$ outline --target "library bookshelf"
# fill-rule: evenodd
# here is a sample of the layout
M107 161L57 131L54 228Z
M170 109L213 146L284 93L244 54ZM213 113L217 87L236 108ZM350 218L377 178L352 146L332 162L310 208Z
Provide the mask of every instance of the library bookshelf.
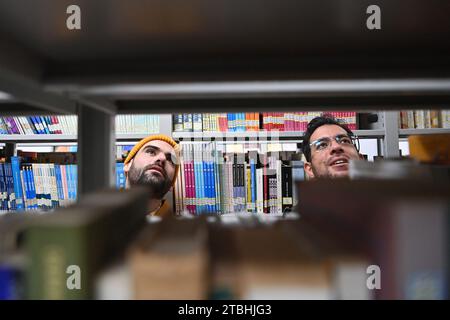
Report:
M147 25L161 32L143 32L138 28L128 28L126 33L112 31L102 24L104 12L97 7L106 7L113 12L124 12L121 1L102 6L87 1L83 6L83 14L91 13L94 18L85 20L78 37L63 28L51 33L62 17L47 10L24 11L19 2L11 2L0 13L0 21L10 22L0 26L0 34L9 34L10 38L0 38L0 116L77 115L78 121L77 134L56 136L20 135L0 136L6 156L13 156L19 144L77 144L78 192L80 203L97 191L115 185L116 142L136 142L142 135L116 134L114 117L118 115L141 114L161 114L160 131L184 143L216 141L222 136L216 132L199 133L175 132L170 114L200 112L287 112L352 110L363 111L382 110L381 127L371 130L357 130L358 137L379 140L379 151L386 159L399 157L399 140L413 134L448 133L448 129L405 129L400 124L398 110L447 109L450 103L450 42L449 20L435 18L449 16L448 9L431 2L424 11L422 1L415 0L399 7L391 1L380 1L383 12L402 11L405 17L413 16L422 22L406 29L397 15L383 15L383 25L393 26L388 32L342 27L342 15L327 15L322 12L336 12L336 6L348 13L348 26L354 25L352 12L333 1L326 1L307 10L301 0L283 8L274 0L255 10L251 5L234 0L219 8L211 2L201 6L188 0L194 21L184 19L185 24L173 24L178 19L147 19L157 12L166 12L168 17L179 17L180 9L158 3L156 8L127 4L130 13L123 21L125 26ZM423 256L405 255L420 249L421 253L449 252L448 247L423 246L425 240L444 237L449 232L436 226L447 225L438 202L431 204L433 220L423 221L420 212L430 207L415 205L422 195L416 187L418 181L390 189L381 183L372 188L338 185L363 200L369 190L384 197L367 205L361 201L356 209L369 213L384 213L383 209L396 209L403 226L423 231L423 235L403 232L383 233L381 239L397 238L394 259L401 258L403 265L414 266L436 260ZM276 230L263 229L248 233L236 227L233 238L239 245L237 249L246 259L240 270L246 277L237 280L252 290L261 280L281 273L265 274L259 259L266 251L271 253L268 263L276 270L292 271L292 265L286 262L286 256L301 260L291 244L306 239L317 239L317 229L291 223ZM182 229L190 230L178 245L189 243L189 257L173 257L171 268L189 266L200 278L210 254L215 256L219 272L234 270L221 254L230 235L212 228L210 233L220 237L209 254L205 252L203 227ZM306 204L310 208L321 205L324 220L337 223L323 225L329 232L338 229L338 236L346 236L342 230L365 231L359 215L336 216L327 199L335 199L339 204L350 205L356 201L343 201L339 190L319 197L314 184L307 184L305 190L311 190ZM330 288L323 284L325 264L313 265L296 264L311 279L319 279L315 284L320 297ZM134 266L142 279L151 274L145 273L149 261L160 261L156 252L142 253L138 249ZM415 276L411 285L424 288L431 283L440 283L440 272L427 278L408 268ZM234 141L268 140L255 133L232 132L229 137ZM301 132L286 131L278 135L280 141L301 143ZM333 232L323 238L323 252L335 252ZM409 196L403 207L397 202L383 202L393 194ZM192 285L193 277L176 277L172 283ZM181 230L177 224L167 226L168 233ZM404 219L405 210L415 213L415 219ZM296 272L282 272L287 283ZM217 19L198 19L208 11ZM361 216L379 218L378 223L386 222L380 214ZM72 211L74 215L84 212L79 206ZM268 20L278 27L268 31ZM164 267L153 265L155 271L166 271ZM305 214L314 224L318 217ZM35 229L35 239L45 239ZM430 186L428 194L440 194ZM435 185L442 197L444 187ZM217 29L224 36L218 42ZM135 17L142 19L143 24L136 24ZM318 185L319 189L329 190L328 186ZM108 35L97 41L99 33ZM122 225L129 220L116 220ZM222 280L230 276L222 273ZM100 198L105 201L115 196ZM167 241L163 232L161 241Z

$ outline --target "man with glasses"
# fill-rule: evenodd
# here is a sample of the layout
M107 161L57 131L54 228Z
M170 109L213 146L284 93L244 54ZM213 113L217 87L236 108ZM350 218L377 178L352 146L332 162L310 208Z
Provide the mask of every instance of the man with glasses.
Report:
M332 178L347 177L349 173L349 160L363 159L358 150L357 139L351 130L331 117L324 116L315 118L309 123L303 139L303 152L307 161L305 162L304 167L305 171L309 178Z
M168 204L163 199L166 193L173 187L179 168L179 146L174 140L167 136L159 134L147 137L138 142L129 153L124 162L124 170L126 178L126 184L127 188L139 185L144 186L149 188L149 203L148 210L150 215L155 215L162 216L167 214L171 211Z

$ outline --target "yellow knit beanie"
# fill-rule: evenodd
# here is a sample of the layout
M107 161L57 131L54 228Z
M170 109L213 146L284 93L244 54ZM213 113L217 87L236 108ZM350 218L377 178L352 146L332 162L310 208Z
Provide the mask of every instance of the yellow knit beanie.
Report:
M129 163L143 146L150 141L157 140L163 141L167 143L173 147L177 157L177 162L175 165L175 174L172 182L172 186L174 184L179 171L180 151L179 143L178 145L171 137L161 134L157 134L159 135L154 135L144 138L137 143L130 151L124 162L124 164L125 164Z

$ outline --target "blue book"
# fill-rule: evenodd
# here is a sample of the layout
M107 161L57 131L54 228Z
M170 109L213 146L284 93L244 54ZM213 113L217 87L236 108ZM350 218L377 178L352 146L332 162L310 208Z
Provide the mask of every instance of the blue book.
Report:
M199 164L199 180L200 184L199 188L201 200L201 213L204 213L206 210L206 195L205 188L204 173L204 169L203 160L201 160Z
M23 186L23 191L24 205L24 209L30 209L29 206L29 201L30 197L29 188L28 178L25 170L26 166L23 164L21 164L20 167L20 175Z
M71 164L72 165L68 165L68 185L70 185L70 188L69 199L73 201L75 199L74 192L73 175L73 165Z
M207 196L205 188L205 181L204 162L202 158L199 163L199 167L200 185L199 187L201 199L201 212L204 213L207 211L207 205L206 207L207 201Z
M66 181L67 189L68 200L71 201L72 197L72 193L71 176L71 165L69 164L70 165L65 165L65 172L66 178L65 176Z
M202 205L203 201L202 200L201 185L200 178L201 180L200 169L200 165L202 164L199 164L198 159L196 159L195 164L195 187L196 191L197 207L197 214L200 214L202 211Z
M49 124L47 116L41 116L41 121L43 122L44 126L45 129L46 127L46 133L51 134L52 132L50 124Z
M59 164L55 164L54 166L55 176L56 180L57 188L58 199L61 205L61 200L64 200L64 196L63 192L61 176L61 169Z
M218 204L216 200L217 199L216 190L216 183L215 170L215 166L214 162L211 161L209 165L210 165L210 170L211 176L210 174L211 180L211 190L212 206L211 210L216 213L217 211L217 206Z
M29 185L30 201L30 209L37 209L37 203L36 190L35 185L33 172L32 167L31 165L28 165L25 170L27 175Z
M20 172L20 161L19 157L15 156L14 156L12 157L11 158L11 166L13 178L15 199L16 209L16 210L21 211L25 209L23 197L23 189Z
M203 160L202 163L203 168L203 172L204 180L203 178L204 183L204 187L203 189L205 193L205 206L206 204L205 210L206 212L210 212L211 211L210 200L211 196L210 187L210 178L209 165L207 161Z
M119 176L119 163L116 163L116 181L115 186L116 184L116 189L120 189Z
M206 166L208 173L208 212L212 213L213 212L214 212L213 206L214 208L213 189L212 183L213 181L213 174L211 170L212 169L211 162L212 161L208 161L206 162Z
M231 113L227 113L227 131L232 131L232 115Z
M41 125L39 120L37 116L31 116L30 118L32 119L33 123L35 126L38 132L38 134L42 134L44 133L43 128Z
M45 134L50 134L50 133L49 129L45 120L45 117L41 116L38 117L43 128Z
M38 134L38 133L33 122L34 121L32 121L30 116L26 117L25 116L27 123L28 121L29 126L33 132L34 134Z
M24 172L27 178L29 193L29 209L32 210L36 208L35 206L36 202L36 195L33 177L31 167L32 166L28 165L24 167Z
M196 202L196 212L197 214L201 213L201 194L199 189L200 187L200 179L199 166L198 159L194 158L194 172L195 186L196 198L195 196ZM194 152L195 153L196 153L195 149Z
M236 129L237 132L241 132L242 130L242 115L241 113L237 113L236 116L237 120Z
M37 132L37 134L42 134L44 133L40 124L40 122L39 122L37 117L35 116L31 116L28 118L30 118Z
M237 113L237 118L239 119L238 121L237 130L235 130L241 132L242 130L242 125L243 121L242 117L242 113L238 112L240 113Z
M212 178L210 168L210 161L206 161L205 159L205 164L207 175L206 179L207 187L207 212L211 212L213 211L212 206L212 187L211 182Z
M6 210L5 206L5 202L4 202L6 195L5 193L6 191L5 185L3 163L0 163L0 210Z
M53 122L50 116L45 116L45 119L47 123L49 131L51 134L55 134L55 132Z
M73 192L73 200L76 201L77 197L77 165L72 165L72 169L73 177L72 175Z
M116 163L116 188L119 189L124 189L125 187L125 180L124 167L124 163L120 162Z

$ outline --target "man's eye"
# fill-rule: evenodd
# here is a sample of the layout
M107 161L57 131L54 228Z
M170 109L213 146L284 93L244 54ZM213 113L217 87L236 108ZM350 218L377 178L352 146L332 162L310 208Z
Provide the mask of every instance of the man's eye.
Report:
M352 144L352 142L350 138L344 137L346 138L341 138L340 141L341 144Z
M152 149L147 149L147 153L151 155L154 155L155 153L156 152Z
M326 141L321 141L317 143L316 142L316 147L319 151L320 150L327 148L328 144Z

